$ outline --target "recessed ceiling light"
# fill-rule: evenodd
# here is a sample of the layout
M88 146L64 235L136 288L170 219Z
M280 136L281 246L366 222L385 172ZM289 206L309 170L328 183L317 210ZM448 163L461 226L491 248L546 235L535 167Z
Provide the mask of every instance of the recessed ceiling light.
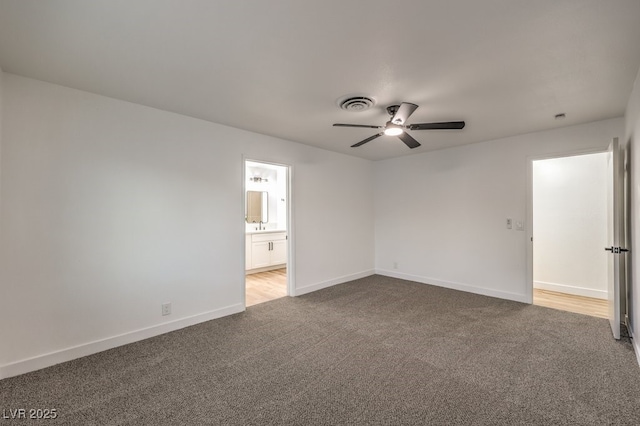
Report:
M562 120L566 118L566 114L565 113L561 113L554 116L555 120Z

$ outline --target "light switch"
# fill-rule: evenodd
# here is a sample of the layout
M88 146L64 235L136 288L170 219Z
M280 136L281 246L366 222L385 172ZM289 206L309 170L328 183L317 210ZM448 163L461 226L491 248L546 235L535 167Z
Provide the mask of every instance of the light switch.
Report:
M516 221L516 230L519 231L524 231L524 223L521 221Z
M511 218L507 218L506 221L506 228L508 229L512 229L512 220Z

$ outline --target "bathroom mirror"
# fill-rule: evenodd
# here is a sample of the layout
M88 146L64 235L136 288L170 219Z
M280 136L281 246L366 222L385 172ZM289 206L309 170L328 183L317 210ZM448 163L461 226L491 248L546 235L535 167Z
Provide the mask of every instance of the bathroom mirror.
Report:
M257 223L261 222L264 223L268 222L268 193L265 191L247 191L246 200L246 223Z

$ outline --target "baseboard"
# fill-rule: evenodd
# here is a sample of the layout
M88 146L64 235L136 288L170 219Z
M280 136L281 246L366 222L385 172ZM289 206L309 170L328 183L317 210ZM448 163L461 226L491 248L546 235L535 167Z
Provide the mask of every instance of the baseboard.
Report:
M376 269L375 273L380 275L412 281L451 289L503 299L526 303L531 303L529 299L526 295L495 290L477 287L465 284L451 282L420 276L403 273L391 270Z
M348 282L353 280L362 278L373 275L375 273L374 270L368 270L357 273L343 276L337 278L322 282L314 284L296 288L294 296L299 296L326 288L336 285Z
M632 346L633 346L637 361L639 366L640 366L640 343L635 337L635 335L632 328L630 324L627 324L627 328L629 332L629 334L631 338Z
M553 283L538 281L533 281L533 287L539 289L558 292L587 297L608 300L608 292L604 290L599 290L586 288L577 286L573 286L564 284Z
M249 275L258 273L263 272L265 272L279 269L286 268L287 264L283 262L283 264L269 266L260 268L250 269L245 271L245 275Z
M204 322L237 313L244 311L245 307L241 304L236 304L227 307L195 315L150 327L72 347L42 355L18 361L0 366L0 379L16 376L100 352L120 346L135 342Z

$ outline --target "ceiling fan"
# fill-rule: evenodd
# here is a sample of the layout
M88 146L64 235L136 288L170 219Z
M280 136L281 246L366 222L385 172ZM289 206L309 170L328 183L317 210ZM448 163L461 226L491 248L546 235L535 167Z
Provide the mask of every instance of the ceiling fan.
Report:
M379 137L384 135L393 136L397 136L411 149L419 147L421 144L406 132L406 130L457 130L465 127L465 121L407 124L407 120L418 107L418 105L404 102L399 105L392 105L387 108L387 112L393 117L383 126L335 123L333 126L340 127L358 127L365 128L384 129L383 131L359 142L350 147L358 147Z

